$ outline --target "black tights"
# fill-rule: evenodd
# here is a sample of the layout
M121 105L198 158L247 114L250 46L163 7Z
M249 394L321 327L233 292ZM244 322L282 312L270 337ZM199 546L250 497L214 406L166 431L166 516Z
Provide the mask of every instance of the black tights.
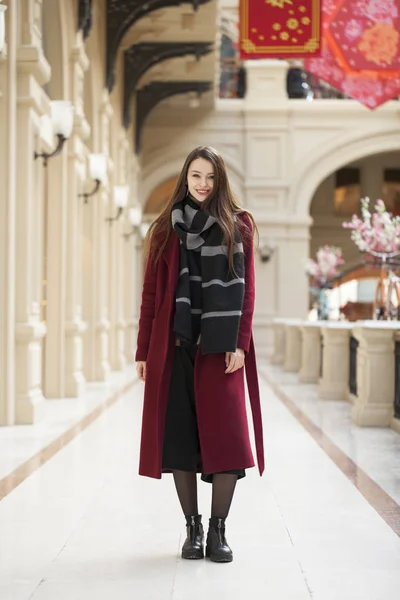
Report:
M212 500L211 517L225 518L228 516L235 489L238 476L233 474L218 473L213 475L212 492ZM197 473L175 470L173 472L175 485L180 503L185 516L198 515L197 484Z

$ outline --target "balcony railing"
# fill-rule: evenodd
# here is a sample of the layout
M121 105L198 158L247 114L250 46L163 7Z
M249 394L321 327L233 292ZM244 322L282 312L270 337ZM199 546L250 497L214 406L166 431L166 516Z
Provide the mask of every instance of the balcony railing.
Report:
M344 94L334 88L325 82L308 73L302 69L295 67L288 68L287 81L287 94L290 99L305 99L309 100L320 99L343 99L347 98ZM244 98L246 91L246 72L242 63L238 60L234 58L221 59L220 68L220 84L219 97L228 99L231 98Z
M221 59L220 78L220 92L219 94L220 98L244 98L246 90L246 72L244 67L238 60L229 58L227 59Z
M396 341L395 346L395 389L394 410L394 414L395 418L400 419L400 341Z
M290 99L303 98L308 100L321 99L348 99L348 97L338 90L327 83L304 70L297 67L292 67L288 69L287 78L287 94Z
M350 339L350 353L349 376L349 390L352 395L357 396L357 354L359 343L355 337L351 336Z

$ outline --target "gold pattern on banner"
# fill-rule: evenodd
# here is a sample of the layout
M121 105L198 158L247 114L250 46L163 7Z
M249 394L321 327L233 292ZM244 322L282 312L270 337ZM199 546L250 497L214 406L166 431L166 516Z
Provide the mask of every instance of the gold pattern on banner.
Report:
M288 19L287 23L287 27L292 30L297 29L299 25L299 21L295 18L290 18L292 19Z
M290 36L289 35L287 32L283 32L280 34L280 38L285 41L288 40Z
M280 31L282 27L280 23L274 23L272 27L275 31Z
M312 22L311 21L309 17L303 17L301 20L302 24L304 25L308 25Z
M320 45L318 40L314 38L311 38L304 46L304 50L308 52L314 52L318 49Z
M247 53L253 53L256 51L256 47L255 45L252 41L248 39L244 39L242 42L242 46L243 50Z
M285 8L285 4L293 5L293 4L292 0L265 0L266 4L273 6L271 7Z

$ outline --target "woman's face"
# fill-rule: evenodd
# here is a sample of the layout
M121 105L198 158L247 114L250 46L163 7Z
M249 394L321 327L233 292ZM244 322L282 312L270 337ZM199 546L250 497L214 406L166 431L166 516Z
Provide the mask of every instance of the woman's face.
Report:
M214 183L214 167L211 162L203 158L197 158L189 166L187 178L188 191L193 198L199 202L202 202L208 198L213 189Z

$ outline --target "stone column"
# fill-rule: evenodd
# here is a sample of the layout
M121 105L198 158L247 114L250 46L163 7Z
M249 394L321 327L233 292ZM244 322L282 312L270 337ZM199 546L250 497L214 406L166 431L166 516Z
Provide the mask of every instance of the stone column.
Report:
M85 335L84 356L84 365L86 380L91 381L106 381L110 375L109 352L109 336L110 324L108 310L108 288L109 240L110 228L106 220L109 215L109 182L105 181L97 195L91 197L84 208L84 319L89 327ZM105 153L109 157L109 133L112 110L107 93L105 91L101 105L99 119L100 126L98 131L91 134L99 140L98 147L93 148L93 152ZM112 161L109 159L109 174L113 169ZM94 182L87 182L86 186L90 188ZM97 114L92 120L97 123Z
M139 284L137 277L136 262L136 234L134 234L124 240L124 268L125 272L124 279L124 312L126 324L125 337L125 355L128 362L134 362L136 346L136 333L135 329L137 324L135 318L135 294L136 288ZM126 226L127 234L131 233L131 228Z
M275 245L275 251L268 262L262 262L257 255L256 268L257 292L254 325L257 347L264 351L269 350L272 344L272 318L277 317L305 318L307 313L308 293L307 279L301 266L301 260L309 255L309 234L310 218L294 213L289 208L288 195L290 176L289 147L292 129L289 102L286 92L286 77L288 66L286 60L268 60L246 61L247 81L247 90L243 105L244 146L243 151L243 170L246 175L243 186L245 206L254 214L259 229L261 245ZM270 118L265 118L266 110ZM293 293L297 295L293 303Z
M7 55L0 53L0 120L2 133L0 137L0 177L2 184L2 190L0 198L0 425L12 425L15 421L15 365L14 361L15 351L15 250L16 183L17 167L16 144L16 117L17 83L16 73L18 22L18 4L11 2L7 12L6 25Z
M323 343L322 364L322 376L319 383L319 387L318 391L321 398L329 400L348 400L349 376L349 364L350 356L349 341L352 324L343 322L335 322L322 325L321 330Z
M50 80L50 67L42 52L40 35L41 13L41 2L26 2L21 5L21 23L24 23L24 33L18 51L17 69L18 74L17 135L18 169L17 180L16 247L16 353L15 357L16 381L16 422L23 424L33 423L40 418L41 407L43 399L42 386L42 342L47 329L42 321L40 309L43 271L43 229L42 180L44 176L42 164L34 159L34 150L43 149L42 142L35 140L38 130L39 118L48 107L47 98L41 87Z
M126 364L125 347L127 323L125 317L124 295L125 289L125 254L126 246L123 235L124 231L124 218L127 214L128 208L125 208L122 216L116 221L109 221L109 314L110 318L109 353L111 369L118 371L124 369ZM120 129L119 117L119 103L114 109L114 117L112 124L111 146L113 150L114 163L113 178L113 185L127 185L130 189L128 175L128 157L130 153L130 146L126 131ZM117 210L113 202L113 187L110 191L110 218L114 217ZM116 94L115 98L121 99L121 94Z
M394 414L395 374L394 368L395 364L394 353L395 342L394 336L400 329L400 324L395 322L366 321L354 327L353 332L354 337L360 342L357 353L357 393L352 410L352 419L358 426L370 426L385 427L390 425Z
M266 102L269 104L274 103L279 104L283 101L287 100L286 83L286 77L288 64L285 60L265 59L253 61L245 61L245 66L247 78L246 102L264 107Z
M302 334L302 350L301 354L302 358L300 371L299 374L299 381L303 383L317 383L320 377L321 365L321 323L317 322L308 322L303 324L301 328Z
M275 365L281 365L284 363L285 355L285 325L286 319L276 318L272 320L272 324L274 336L273 354L271 358L271 363Z
M123 305L123 289L125 249L123 246L124 242L123 235L123 221L110 222L109 229L109 243L110 249L109 272L109 300L110 332L109 337L110 349L109 353L111 370L121 370L126 366L125 347L125 333L126 323L124 318Z
M138 299L137 301L138 289L141 294L141 282L139 278L137 255L139 251L139 243L140 233L137 227L133 233L131 225L126 225L126 232L133 234L124 242L125 270L124 282L125 312L126 327L125 334L125 353L126 357L129 362L134 362L136 350L138 318ZM140 169L136 157L129 158L129 175L131 191L131 200L134 205L140 205L138 187L140 173Z
M288 320L285 325L285 356L283 368L285 372L298 372L301 365L301 352L302 348L301 329L302 321L298 320Z
M82 318L82 222L83 200L77 196L81 190L86 174L86 160L83 142L90 135L90 129L85 117L83 107L83 87L84 73L89 64L83 45L79 44L71 52L71 75L72 97L75 108L74 129L69 144L68 169L67 237L66 293L65 322L65 395L69 397L77 397L84 393L87 386L83 372L83 334L86 326Z

